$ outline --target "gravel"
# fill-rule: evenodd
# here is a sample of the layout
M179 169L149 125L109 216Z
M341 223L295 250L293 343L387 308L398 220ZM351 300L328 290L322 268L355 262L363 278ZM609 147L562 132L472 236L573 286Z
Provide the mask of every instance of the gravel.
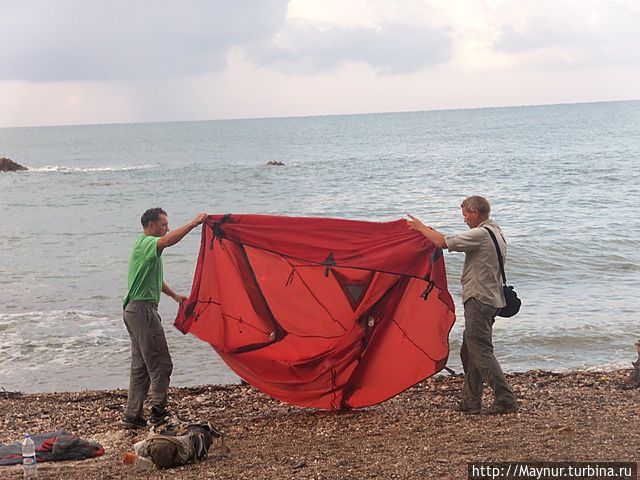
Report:
M426 380L380 405L358 410L331 412L297 408L271 399L248 385L207 386L170 389L171 412L183 420L208 420L225 433L230 453L225 455L217 442L212 446L207 459L197 464L166 470L144 471L123 463L123 456L147 432L123 430L119 424L127 391L90 391L34 394L0 391L0 443L12 443L28 432L33 434L61 430L101 443L107 452L104 456L83 461L42 463L38 466L39 478L59 480L148 478L155 479L343 479L347 478L422 479L467 479L467 463L478 461L638 461L640 441L640 388L621 388L630 370L609 371L556 373L535 371L507 375L522 406L518 413L498 416L468 415L455 411L463 379L459 376L439 376ZM0 467L0 478L22 479L22 466ZM491 399L487 389L484 401L487 407Z

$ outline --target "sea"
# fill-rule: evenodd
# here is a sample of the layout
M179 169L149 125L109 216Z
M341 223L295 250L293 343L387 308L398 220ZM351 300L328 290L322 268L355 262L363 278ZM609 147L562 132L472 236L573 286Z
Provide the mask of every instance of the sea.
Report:
M467 230L458 205L468 195L481 194L492 203L492 217L501 225L508 241L507 277L524 302L519 315L495 321L494 350L505 371L518 372L539 369L558 371L628 367L637 356L634 344L640 337L640 319L637 306L640 285L640 101L285 118L13 128L0 128L0 154L30 168L26 173L0 173L0 390L32 392L127 388L131 345L122 320L121 300L125 293L130 248L141 229L139 220L144 209L159 206L168 211L171 228L186 223L200 213L252 213L388 221L413 215L446 234ZM159 306L174 362L173 386L234 383L240 381L209 345L172 327L177 304L165 296ZM198 229L164 253L165 280L175 291L189 295L199 246ZM460 280L464 254L446 252L445 256L450 290L456 302L457 321L450 334L450 369L461 371L459 356L463 326ZM271 161L283 162L284 166L268 166Z

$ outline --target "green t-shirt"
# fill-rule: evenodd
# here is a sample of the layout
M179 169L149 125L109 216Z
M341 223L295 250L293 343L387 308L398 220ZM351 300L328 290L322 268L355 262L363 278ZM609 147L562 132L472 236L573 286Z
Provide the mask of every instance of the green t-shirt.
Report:
M128 292L123 301L123 307L130 301L139 300L144 300L159 303L163 280L163 269L161 253L157 251L157 244L160 237L148 236L142 233L134 244L128 267Z

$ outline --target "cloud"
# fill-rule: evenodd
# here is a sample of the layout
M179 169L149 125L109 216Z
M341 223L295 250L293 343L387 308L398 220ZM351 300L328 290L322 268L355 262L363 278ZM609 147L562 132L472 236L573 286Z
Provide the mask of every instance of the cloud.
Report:
M498 39L494 45L497 51L511 54L515 54L548 48L569 47L573 48L590 49L609 43L610 39L604 38L602 28L587 27L582 24L579 28L542 18L536 18L531 20L525 28L517 29L510 25L506 25L502 28Z
M433 29L426 26L384 25L376 28L331 26L302 20L290 20L286 28L275 37L273 42L246 48L248 59L256 64L288 73L298 73L311 74L328 71L336 68L345 62L361 62L369 65L381 74L402 74L415 72L447 61L451 54L451 41L449 32L443 29Z
M637 26L640 22L640 9L628 2L596 3L585 5L582 9L571 12L571 15L537 16L529 19L519 25L503 25L493 47L496 52L516 56L546 56L543 65L556 68L571 67L579 68L612 65L640 65L640 31Z
M237 2L222 0L185 0L178 2L167 0L111 0L107 2L78 0L26 0L18 2L3 1L0 20L0 79L38 82L149 79L160 77L172 78L220 71L225 67L228 50L232 47L269 41L286 20L287 0L256 0Z
M299 0L183 0L106 0L0 0L0 126L175 120L365 112L568 102L638 98L640 71L640 3L636 0L471 0L463 2L443 2L439 0Z

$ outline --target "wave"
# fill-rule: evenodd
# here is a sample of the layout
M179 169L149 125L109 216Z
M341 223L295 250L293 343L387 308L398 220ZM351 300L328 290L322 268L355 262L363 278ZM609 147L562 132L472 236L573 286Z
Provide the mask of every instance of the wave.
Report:
M81 310L72 309L68 310L35 311L29 311L13 313L0 313L0 320L10 320L22 318L48 318L52 317L57 318L63 318L70 316L85 318L109 318L102 313L89 310Z
M152 165L144 164L146 165L132 166L102 167L74 167L59 165L49 165L41 167L28 167L30 172L59 173L78 173L101 172L118 172L136 170L144 170L154 168L156 165Z
M52 311L36 311L6 314L0 313L0 333L4 341L0 343L0 356L6 357L6 361L12 364L16 362L28 365L38 365L37 359L44 356L53 362L67 358L71 355L75 359L92 357L99 353L103 354L114 351L125 352L128 339L120 318L116 314L112 315L94 311L76 310L54 310ZM2 375L4 362L0 361L0 375Z

